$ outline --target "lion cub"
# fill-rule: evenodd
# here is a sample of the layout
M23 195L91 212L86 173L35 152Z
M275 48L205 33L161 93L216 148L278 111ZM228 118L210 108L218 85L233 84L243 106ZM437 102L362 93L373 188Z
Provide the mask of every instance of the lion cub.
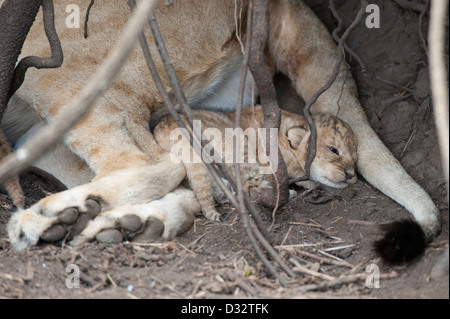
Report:
M356 182L355 166L357 159L356 137L348 125L331 114L315 114L313 119L317 129L317 147L316 156L311 166L310 173L310 181L299 183L305 187L310 187L313 181L337 188L343 188L348 185ZM209 173L207 168L196 155L171 116L167 116L154 128L154 136L161 147L172 154L174 159L183 162L186 168L187 179L196 195L205 217L214 220L220 220L220 214L216 211L214 198L219 199L220 191ZM290 179L300 178L305 175L304 169L308 148L310 133L308 122L304 117L282 110L281 124L278 133L278 145L285 161ZM243 163L239 161L244 189L247 193L253 188L270 188L270 175L263 174L261 169L263 165L257 161L251 161L251 151L258 151L257 143L252 144L249 137L248 130L262 128L264 124L262 106L244 107L242 114L242 122L241 126L244 133ZM226 135L234 125L234 113L199 110L195 110L194 113L210 143L222 156L233 171L233 163L225 159L233 159L233 139Z

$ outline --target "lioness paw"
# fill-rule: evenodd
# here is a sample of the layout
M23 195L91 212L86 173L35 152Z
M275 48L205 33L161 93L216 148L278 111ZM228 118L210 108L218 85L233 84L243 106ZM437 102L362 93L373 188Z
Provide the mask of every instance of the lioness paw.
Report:
M165 240L170 240L190 227L195 217L201 210L193 192L186 189L180 188L166 195L162 198L149 203L129 205L125 205L103 212L92 220L88 222L85 228L79 235L75 236L69 244L76 246L94 239L100 242L107 243L117 243L123 240L136 241L147 241L161 238Z
M41 235L41 240L51 242L59 241L65 237L70 241L75 236L82 232L90 220L96 217L101 212L101 206L99 202L93 199L88 199L83 210L73 207L64 209L59 215L58 218L59 223L52 226Z
M65 192L57 194L56 198L49 197L26 210L17 211L12 217L8 225L8 233L12 247L18 250L37 244L39 240L47 242L56 242L64 239L71 245L78 245L95 239L100 242L107 243L115 243L125 240L153 240L159 238L169 240L190 227L195 217L201 210L193 192L189 190L180 188L166 195L162 198L148 203L123 205L109 210L102 211L101 200L89 198L75 207L69 207L61 210L49 211L49 207L59 207L53 201L61 196L67 200ZM52 199L52 205L47 204L49 198Z
M165 227L163 221L156 217L150 216L146 221L142 221L140 216L133 214L125 215L116 220L112 228L108 228L109 224L102 218L97 219L92 221L88 227L79 235L74 238L69 244L73 246L77 246L94 239L98 242L108 244L116 244L125 240L128 241L132 241L145 242L159 240L163 239L163 235Z
M70 240L84 229L89 221L97 216L101 210L101 205L97 200L88 198L83 204L77 207L72 207L51 213L47 211L43 211L39 203L34 205L26 210L21 210L13 214L8 225L8 233L12 247L18 250L34 245L40 240L48 242L55 242L64 239Z

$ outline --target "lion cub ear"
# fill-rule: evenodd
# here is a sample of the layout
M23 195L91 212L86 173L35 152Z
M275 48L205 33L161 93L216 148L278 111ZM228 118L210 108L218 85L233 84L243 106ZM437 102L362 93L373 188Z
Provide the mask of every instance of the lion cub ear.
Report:
M308 137L309 135L309 131L307 127L305 126L295 126L288 129L286 134L292 148L297 149L300 144L303 140L303 139Z

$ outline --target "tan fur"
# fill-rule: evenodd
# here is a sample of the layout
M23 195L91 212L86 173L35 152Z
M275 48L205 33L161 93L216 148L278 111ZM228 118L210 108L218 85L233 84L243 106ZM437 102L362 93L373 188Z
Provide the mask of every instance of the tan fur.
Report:
M153 113L161 107L162 101L150 76L140 49L138 44L114 84L98 102L92 110L64 139L65 145L88 165L95 177L92 181L68 190L67 196L52 196L38 203L30 209L41 214L57 216L61 208L81 205L90 191L109 201L102 207L103 211L128 204L148 202L173 190L184 177L184 170L166 163L165 171L177 172L159 183L153 194L141 185L150 175L141 172L153 172L153 168L163 157L163 151L148 130L148 123ZM245 26L247 1L199 0L175 0L172 7L166 7L163 0L155 13L165 39L171 59L189 102L197 108L210 108L232 111L237 101L237 91L242 55L236 33L235 4L243 8L241 25ZM61 68L49 70L29 69L24 83L10 103L10 109L18 104L30 106L43 121L52 121L70 99L74 98L112 48L129 16L127 0L97 0L91 10L89 22L89 37L84 40L83 29L68 29L65 24L67 1L55 0L56 27L64 52L64 62ZM340 97L339 117L350 126L356 135L358 147L358 169L366 180L408 209L420 223L429 241L440 229L438 211L428 195L412 180L371 129L357 98L356 88L346 69L346 65L342 64L341 70L332 87L321 96L313 108L314 112L337 114L337 102ZM272 0L270 4L271 25L268 46L268 54L274 72L283 72L291 79L298 93L307 101L328 79L337 59L336 47L324 26L302 1ZM42 15L40 12L23 48L23 55L49 56L50 52L42 25ZM40 231L32 231L34 223L24 225L19 222L9 225L11 244L23 247L35 243ZM80 0L75 3L80 7L82 22L90 0ZM153 56L157 58L157 51L149 31L145 31ZM245 104L251 103L251 78L246 85ZM116 185L106 187L102 180L115 175ZM160 59L155 58L158 71L163 70ZM164 72L160 72L164 83L168 83ZM129 192L137 197L121 197ZM119 175L119 171L128 171L129 175ZM21 127L24 123L21 119L16 126ZM245 27L241 38L245 40Z
M219 187L210 174L206 165L202 163L196 152L191 147L189 141L184 138L175 121L170 116L165 118L158 124L154 130L154 135L156 140L163 149L177 157L184 164L186 169L187 179L195 194L202 208L203 215L207 218L213 220L220 220L220 214L216 211L215 206L214 198L220 202L223 195ZM227 160L227 158L231 159L234 153L233 140L225 138L226 130L234 130L234 124L227 113L202 110L194 110L195 118L201 122L201 128L214 147L215 151L220 153L222 158L234 173L234 161ZM266 188L270 187L268 180L260 173L260 167L258 163L252 163L247 160L247 148L244 153L243 163L240 164L241 170L241 176L244 189L247 193L253 188ZM182 149L187 150L190 155L183 157L176 146L180 146ZM207 131L212 129L216 130L209 134L214 133L214 136L209 136ZM247 127L241 127L245 130ZM186 125L187 123L183 116Z
M311 180L322 183L332 187L342 188L356 181L355 166L357 162L357 149L356 138L351 128L344 122L331 114L325 113L313 114L313 120L316 126L317 132L317 137L316 156L311 166ZM278 139L279 147L287 166L289 177L294 179L305 175L304 169L308 148L310 134L309 127L307 120L303 117L286 111L282 111L281 122ZM263 119L263 115L261 107L256 107L255 109L245 108L242 117L242 127L262 127L264 123ZM330 151L330 147L335 149L339 152L339 156Z
M23 208L25 203L25 198L22 189L20 185L19 177L15 177L10 180L6 182L4 186L9 195L12 200L14 205L19 208ZM10 146L5 136L0 129L0 160L7 156L10 152Z
M317 114L313 117L317 130L317 153L311 167L311 179L315 182L320 182L332 187L343 188L352 183L356 182L356 174L355 169L357 157L356 139L351 129L344 122L329 114ZM278 138L279 146L287 165L288 174L290 178L297 178L305 176L305 165L310 135L309 125L304 117L283 110ZM204 216L213 220L220 220L220 215L214 207L214 198L219 196L214 181L203 163L193 163L191 156L184 163L186 168L187 178L201 206ZM234 114L219 112L196 110L194 114L197 120L201 121L202 129L217 128L222 137L222 141L211 140L215 147L222 147L222 155L223 159L233 155L228 153L233 148L226 148L226 128L231 129L235 126L232 118ZM253 188L270 188L270 176L260 173L260 163L249 163L247 154L245 154L245 163L240 164L242 180L244 189L247 193ZM173 133L179 129L172 117L166 117L155 127L154 136L161 147L168 152L174 151L174 145L179 144L179 140L171 139ZM262 108L259 104L257 107L245 107L242 114L242 127L244 131L250 128L257 129L263 127L264 121ZM183 138L184 147L190 147L190 142ZM330 151L330 147L338 151L339 155ZM228 163L231 169L235 169L233 163ZM182 136L181 132L173 134ZM191 155L195 151L191 147Z

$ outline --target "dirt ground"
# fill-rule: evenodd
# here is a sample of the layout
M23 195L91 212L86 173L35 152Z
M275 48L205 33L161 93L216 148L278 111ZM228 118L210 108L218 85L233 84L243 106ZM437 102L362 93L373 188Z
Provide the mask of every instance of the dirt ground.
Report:
M381 236L376 227L363 222L383 223L409 217L404 209L372 187L360 177L357 183L344 190L324 188L308 194L297 188L298 196L277 212L275 222L270 232L274 245L286 263L296 271L295 279L284 276L288 283L287 288L282 288L261 263L242 228L238 215L231 207L225 206L220 209L231 214L223 223L210 222L200 216L191 229L170 242L158 243L124 243L116 245L89 243L76 248L45 244L18 252L11 250L5 230L12 206L6 195L0 193L0 298L288 298L449 298L449 275L436 282L428 278L432 267L448 245L449 229L447 193L442 175L429 88L427 59L419 33L419 14L401 9L391 1L371 1L379 5L381 12L380 29L369 29L362 23L350 37L348 44L356 52L372 74L412 89L411 95L401 89L364 75L355 60L347 57L358 85L361 100L372 125L386 144L417 182L425 188L441 211L443 222L442 232L427 248L423 256L407 265L393 266L384 264L373 254L372 243ZM47 194L58 190L50 182L32 174L24 174L21 179L27 196L27 205L31 205ZM345 25L349 25L358 9L359 1L342 1L335 1ZM337 24L327 9L328 1L308 1L331 31ZM279 78L280 101L286 106L292 106L296 102L284 78ZM380 275L379 288L369 288L365 281L369 274L365 268L374 264ZM68 265L78 265L81 274L79 288L68 288L67 284L74 284ZM324 283L340 276L360 279L333 287L324 287ZM268 228L272 221L272 211L261 209L265 224ZM424 15L421 27L426 37L428 15ZM309 274L298 272L301 267L314 271ZM328 248L351 245L353 246L333 251ZM402 96L401 102L391 100Z

